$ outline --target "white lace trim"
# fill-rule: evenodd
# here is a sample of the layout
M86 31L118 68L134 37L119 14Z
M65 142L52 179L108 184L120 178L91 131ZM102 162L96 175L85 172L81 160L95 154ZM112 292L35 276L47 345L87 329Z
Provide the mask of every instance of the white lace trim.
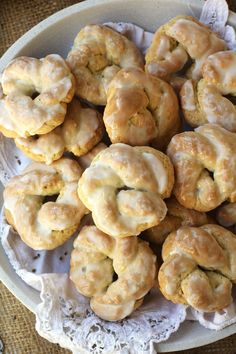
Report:
M186 310L184 306L168 303L163 297L159 295L157 290L153 290L147 297L143 306L132 314L130 318L117 322L107 322L100 319L91 311L88 300L77 293L71 293L73 289L66 273L58 279L58 275L53 275L49 278L44 276L42 303L38 306L36 327L38 332L51 341L56 341L63 345L69 341L73 347L73 353L84 351L95 354L116 353L140 353L147 354L153 351L153 344L168 339L171 333L177 330L186 317ZM68 297L65 293L65 288L70 289L70 295ZM55 297L55 285L57 288L57 294ZM60 316L55 317L55 313ZM47 317L44 315L47 311ZM151 307L155 304L154 308Z
M144 304L127 319L119 322L107 322L100 319L90 310L89 300L77 292L67 273L58 274L54 273L58 267L58 262L62 263L64 270L68 272L68 264L55 257L53 252L41 251L41 258L36 258L32 266L32 260L37 256L38 252L32 250L21 241L17 235L6 222L2 213L1 218L1 230L2 243L11 263L19 276L28 284L41 292L40 296L42 301L36 311L36 327L39 334L51 341L59 344L76 352L79 348L79 353L87 348L88 352L103 354L110 352L129 353L149 353L154 343L168 339L172 332L177 330L186 317L186 310L185 306L173 304L165 299L157 290L153 290L146 298ZM51 267L52 274L40 273L46 267L44 259ZM28 270L35 266L36 274ZM61 246L62 253L69 248Z

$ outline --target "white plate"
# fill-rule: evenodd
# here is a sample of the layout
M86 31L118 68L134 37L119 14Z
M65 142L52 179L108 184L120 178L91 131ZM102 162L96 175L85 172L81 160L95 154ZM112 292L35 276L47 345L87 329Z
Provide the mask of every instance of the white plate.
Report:
M65 57L71 47L73 40L79 29L89 23L102 23L107 21L122 22L132 22L150 31L154 31L160 25L175 15L185 14L199 16L204 0L112 0L89 0L69 7L51 16L34 27L17 41L11 47L3 56L0 61L0 73L8 62L16 56L23 55L42 57L50 53L58 53ZM218 332L207 330L195 322L186 321L176 333L172 335L169 340L156 346L157 352L177 351L196 347L213 342L228 336L236 332L236 324L226 328ZM29 309L34 312L36 306L40 301L39 293L27 285L17 276L9 262L0 243L0 279L17 298ZM236 15L231 13L229 24L236 26ZM0 185L0 205L2 205L2 188Z

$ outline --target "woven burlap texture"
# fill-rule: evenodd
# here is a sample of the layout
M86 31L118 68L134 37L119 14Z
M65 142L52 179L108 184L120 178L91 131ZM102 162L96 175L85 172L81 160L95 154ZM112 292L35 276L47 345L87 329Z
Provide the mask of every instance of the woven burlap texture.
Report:
M52 344L38 335L35 329L35 316L18 301L1 283L0 286L0 336L4 344L6 354L64 354L72 352L60 348L59 345Z
M4 342L5 348L4 353L9 354L69 354L70 352L59 347L58 345L52 344L40 337L35 330L35 316L28 310L0 283L0 336ZM66 0L54 0L50 1L42 0L0 0L0 55L2 55L20 36L39 22L62 8L75 4L80 1ZM211 353L222 354L236 354L236 334L210 345L195 349L180 352L178 353L204 354ZM228 2L232 10L236 11L236 0L229 0Z

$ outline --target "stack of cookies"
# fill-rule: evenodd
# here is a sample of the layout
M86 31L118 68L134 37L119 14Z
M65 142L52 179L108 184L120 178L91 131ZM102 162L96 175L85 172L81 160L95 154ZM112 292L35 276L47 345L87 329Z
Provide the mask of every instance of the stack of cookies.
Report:
M18 148L34 161L18 176L12 177L4 191L5 217L27 245L36 250L52 250L64 243L80 228L71 256L70 278L79 292L90 298L90 306L98 316L109 321L120 320L128 316L141 305L146 294L154 287L158 287L165 297L175 303L182 303L204 312L221 310L230 304L232 284L236 282L236 236L233 232L236 219L236 109L232 99L236 94L236 53L227 50L227 44L208 28L192 17L179 16L172 19L157 30L144 58L133 42L108 27L100 25L88 25L80 30L66 59L56 54L51 54L42 59L19 57L10 62L1 76L0 130L6 137L14 139ZM92 221L81 229L81 219L89 213ZM186 122L196 130L186 131Z

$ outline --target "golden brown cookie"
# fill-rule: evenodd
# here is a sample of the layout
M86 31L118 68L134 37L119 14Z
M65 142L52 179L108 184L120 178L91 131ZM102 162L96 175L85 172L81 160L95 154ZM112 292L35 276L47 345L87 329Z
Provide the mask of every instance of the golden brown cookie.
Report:
M232 51L223 51L209 56L203 65L202 70L203 79L197 83L190 80L186 81L182 87L180 92L181 104L186 121L192 126L195 127L208 123L218 124L229 131L236 132L236 107L227 95L236 96L236 53Z
M226 130L218 125L210 124L206 124L195 129L195 131L188 131L175 135L172 139L168 147L167 152L175 168L175 179L174 194L181 205L187 208L199 211L209 211L214 209L224 201L228 200L231 202L236 202L236 135Z
M79 292L86 296L91 298L90 303L92 310L100 317L105 320L112 321L120 320L128 316L138 307L142 304L143 298L153 286L156 274L156 258L149 247L147 243L135 237L131 237L120 239L115 239L99 230L94 226L85 226L80 232L74 243L74 249L71 255L71 259L70 278L74 283ZM117 279L113 280L115 274Z
M72 48L68 55L67 60L77 80L76 94L84 99L97 105L106 105L107 97L106 93L108 85L118 71L122 68L134 67L143 68L143 59L141 54L134 44L124 36L108 27L100 25L88 25L80 30L76 37Z
M175 303L187 304L200 311L209 312L218 311L228 306L232 301L231 291L232 283L236 283L236 236L229 231L218 225L210 224L198 227L182 227L168 236L163 246L162 255L164 262L161 267L158 275L160 290L167 299Z
M143 70L136 68L120 70L110 83L107 94L107 103L104 113L104 121L110 140L114 143L122 142L134 146L152 144L155 148L162 149L166 148L172 136L180 131L180 123L178 101L176 96L171 86L167 83L146 73Z
M78 192L80 198L86 207L91 210L94 222L97 227L104 232L116 237L123 237L137 235L144 230L160 223L166 215L167 209L163 199L168 198L170 196L174 181L174 177L173 168L168 157L159 151L149 147L134 147L124 144L114 144L109 147L98 154L83 174L79 181Z
M168 22L159 28L154 35L152 43L147 52L145 57L146 63L145 70L151 74L169 81L173 74L183 69L190 57L193 63L186 73L188 77L197 80L201 77L201 67L208 56L219 51L226 50L227 46L224 40L220 39L214 32L191 16L178 16L173 18Z
M3 72L1 80L3 94L0 98L0 130L5 136L14 138L19 137L26 137L38 134L45 134L51 131L63 122L65 117L67 105L73 98L75 87L75 79L65 61L58 54L52 54L40 59L25 57L20 57L13 60L9 63Z
M66 158L62 158L48 166L41 163L32 163L18 176L13 177L7 185L4 191L4 199L5 213L7 220L16 230L23 241L30 247L37 250L50 250L59 246L69 239L78 227L82 218L88 211L80 200L77 194L77 186L82 170L77 162Z
M93 148L102 138L104 131L104 127L101 114L97 110L87 107L83 107L80 103L78 99L74 98L68 106L68 108L64 123L49 133L43 135L26 138L16 138L15 142L18 148L22 150L27 156L36 161L44 162L48 164L60 158L64 152L72 152L75 156L80 156L85 154Z

